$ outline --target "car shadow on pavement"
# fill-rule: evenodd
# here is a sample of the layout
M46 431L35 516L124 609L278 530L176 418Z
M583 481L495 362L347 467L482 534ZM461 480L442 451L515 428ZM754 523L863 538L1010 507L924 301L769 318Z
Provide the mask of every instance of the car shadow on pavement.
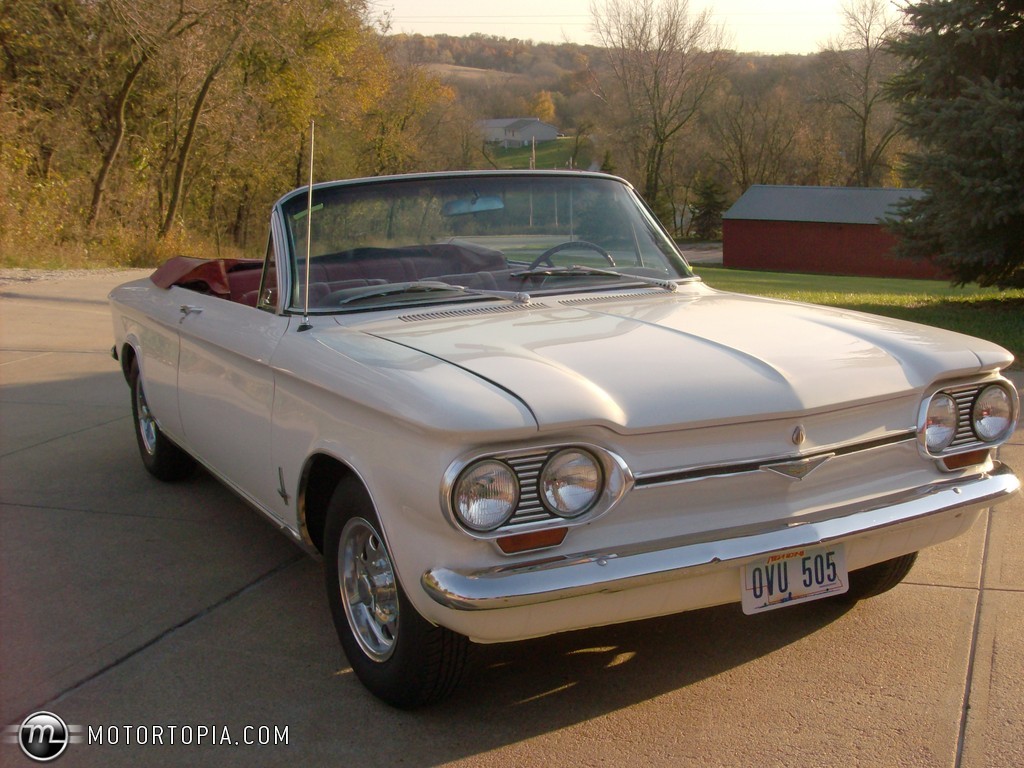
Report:
M570 712L572 721L591 717L697 683L743 665L811 635L846 614L853 606L841 600L829 599L755 616L745 616L737 603L675 615L569 633L512 644L474 647L475 656L470 674L448 705L441 705L451 714L484 708L508 717L510 709L521 724L535 720L550 728Z

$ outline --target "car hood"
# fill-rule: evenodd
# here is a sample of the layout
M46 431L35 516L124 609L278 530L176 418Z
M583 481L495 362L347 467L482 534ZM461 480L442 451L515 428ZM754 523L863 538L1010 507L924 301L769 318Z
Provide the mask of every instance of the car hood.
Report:
M582 424L603 424L619 431L639 431L760 420L898 397L923 388L938 377L972 373L1007 363L1010 354L990 343L938 329L852 312L718 292L701 285L688 285L673 293L640 291L631 295L600 294L568 300L536 299L529 305L487 305L438 312L426 309L386 320L361 323L361 331L421 352L467 370L516 396L531 410L541 428Z

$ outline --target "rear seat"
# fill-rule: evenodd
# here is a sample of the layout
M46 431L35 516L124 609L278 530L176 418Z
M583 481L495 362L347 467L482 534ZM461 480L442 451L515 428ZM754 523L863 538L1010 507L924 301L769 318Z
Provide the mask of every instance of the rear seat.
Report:
M255 308L262 274L262 263L253 267L247 265L245 268L236 268L227 272L228 285L230 290L229 299L233 301L246 304Z

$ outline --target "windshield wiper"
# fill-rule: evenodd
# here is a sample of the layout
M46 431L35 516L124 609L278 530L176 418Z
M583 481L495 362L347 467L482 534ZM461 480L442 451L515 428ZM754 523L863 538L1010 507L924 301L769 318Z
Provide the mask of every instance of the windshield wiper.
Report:
M366 299L413 293L427 293L443 291L454 291L461 294L474 295L513 301L517 303L529 303L531 296L525 292L515 292L472 288L435 280L422 280L406 282L394 283L375 286L370 286L356 294L347 297L339 301L335 306L339 307Z
M677 285L674 281L647 276L630 274L604 268L576 265L566 267L543 267L512 274L512 277L553 276L570 276L574 275L587 276L610 276L633 282L639 282L659 287L674 293L677 289Z

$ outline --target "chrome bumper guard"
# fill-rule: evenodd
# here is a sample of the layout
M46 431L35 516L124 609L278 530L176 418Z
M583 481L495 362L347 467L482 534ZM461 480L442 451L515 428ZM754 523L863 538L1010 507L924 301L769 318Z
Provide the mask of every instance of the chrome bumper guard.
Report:
M694 542L693 537L638 543L614 551L578 553L477 570L459 570L440 567L426 571L420 582L429 596L443 607L464 611L489 610L531 605L597 593L612 593L692 576L731 563L737 564L778 551L822 544L919 522L938 515L995 506L1020 490L1020 481L1007 466L998 463L990 473L964 480L946 481L864 503L831 509L813 521L761 533L709 541Z

